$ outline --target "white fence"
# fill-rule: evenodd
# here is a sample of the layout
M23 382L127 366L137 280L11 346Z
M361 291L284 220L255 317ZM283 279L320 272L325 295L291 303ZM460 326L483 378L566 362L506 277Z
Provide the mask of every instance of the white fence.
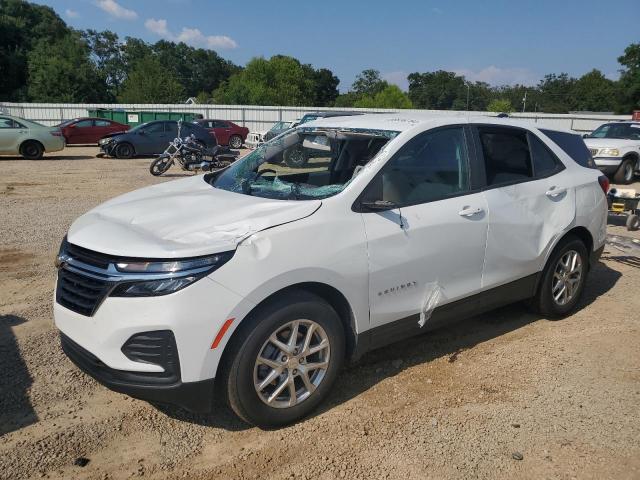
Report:
M59 104L33 103L0 103L0 111L53 126L65 120L88 115L88 110L100 108L109 109L117 109L132 113L146 111L179 112L188 112L201 115L205 118L225 119L247 127L252 131L260 131L267 130L274 123L281 120L290 121L301 117L304 113L312 111L337 111L344 110L370 112L396 112L391 109L351 109L304 107L256 106L239 105L177 104ZM531 121L552 128L558 128L588 133L603 123L610 121L629 120L630 115L554 114L528 113L513 113L512 117ZM403 110L403 112L415 112L428 113L434 116L491 116L496 114L488 112L478 112L435 110Z

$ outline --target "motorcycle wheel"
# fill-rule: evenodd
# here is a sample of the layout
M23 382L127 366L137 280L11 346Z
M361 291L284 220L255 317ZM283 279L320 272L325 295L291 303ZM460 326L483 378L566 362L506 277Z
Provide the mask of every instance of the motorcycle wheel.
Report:
M151 174L155 176L159 176L166 172L170 167L172 163L169 157L165 157L161 156L154 160L151 164L149 169Z

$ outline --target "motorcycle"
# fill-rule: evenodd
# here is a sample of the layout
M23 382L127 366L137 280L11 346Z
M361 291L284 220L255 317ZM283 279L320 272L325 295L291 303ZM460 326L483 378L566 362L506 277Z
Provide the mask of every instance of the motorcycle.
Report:
M218 146L209 149L197 141L193 134L185 138L180 137L180 127L178 136L171 142L163 153L150 164L150 173L155 176L159 176L165 173L176 161L184 171L211 171L227 167L236 160L238 154L232 153L229 149Z

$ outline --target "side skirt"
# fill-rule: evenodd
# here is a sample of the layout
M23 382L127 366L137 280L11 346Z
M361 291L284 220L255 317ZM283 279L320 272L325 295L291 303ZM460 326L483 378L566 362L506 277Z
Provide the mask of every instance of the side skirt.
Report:
M541 272L523 278L435 308L431 316L427 321L424 327L420 327L418 323L420 317L419 313L368 330L358 335L356 341L356 347L351 360L356 360L366 352L436 329L446 324L450 324L494 309L503 306L533 297L535 294Z

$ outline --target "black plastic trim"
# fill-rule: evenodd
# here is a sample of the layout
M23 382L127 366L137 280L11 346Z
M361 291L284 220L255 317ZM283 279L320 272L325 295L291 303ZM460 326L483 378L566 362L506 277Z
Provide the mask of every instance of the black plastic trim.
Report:
M540 272L523 278L435 308L425 325L421 328L418 323L420 317L419 313L371 329L357 335L355 352L352 356L355 360L368 351L376 349L435 329L445 324L453 323L494 309L503 306L530 298L535 295Z
M155 403L176 405L196 413L207 413L211 411L215 379L213 378L195 382L182 382L179 375L175 378L164 378L156 373L148 373L117 370L109 367L91 353L60 332L62 349L71 361L81 370L109 389L139 399Z

